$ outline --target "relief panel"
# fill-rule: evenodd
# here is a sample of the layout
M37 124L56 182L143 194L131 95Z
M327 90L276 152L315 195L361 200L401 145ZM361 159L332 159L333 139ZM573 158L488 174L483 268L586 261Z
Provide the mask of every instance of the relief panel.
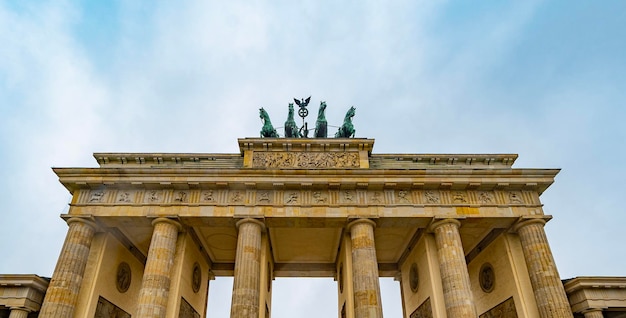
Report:
M100 296L98 302L95 313L94 318L108 318L112 317L121 318L131 318L131 315L123 310L104 298Z
M513 298L511 297L488 311L480 315L479 318L518 318L515 305Z
M181 301L179 313L179 318L200 318L200 316L198 312L183 298L181 298Z
M431 305L430 298L429 296L410 316L410 318L433 318L432 310Z
M252 166L256 168L262 167L269 168L304 168L308 169L315 168L360 168L359 155L357 152L273 152L254 152Z

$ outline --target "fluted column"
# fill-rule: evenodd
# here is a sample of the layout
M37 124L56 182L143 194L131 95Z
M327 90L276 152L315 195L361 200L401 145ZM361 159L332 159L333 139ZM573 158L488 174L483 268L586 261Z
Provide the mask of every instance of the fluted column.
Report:
M532 219L520 222L515 228L519 236L521 244L539 312L542 318L557 317L573 317L569 303L555 264L545 233L544 228L546 221L542 219Z
M30 311L29 309L17 307L13 307L11 308L10 309L10 313L9 318L27 318Z
M375 247L374 232L375 222L368 219L358 219L348 224L348 231L350 231L352 250L353 288L354 296L355 318L374 318L383 317L378 270L378 266Z
M438 253L438 257L447 317L461 318L470 317L477 317L471 289L470 280L459 231L460 223L457 219L444 219L431 225L431 231L434 232Z
M602 309L596 308L592 309L590 309L584 312L584 317L587 318L604 318L602 311Z
M138 299L138 308L137 317L142 318L158 318L165 317L166 313L171 279L170 274L173 265L177 239L181 228L181 224L171 219L163 218L157 218L151 223L154 227L141 287Z
M92 242L96 227L94 223L82 218L74 217L67 220L69 226L65 241L52 277L40 312L39 317L44 318L50 318L55 317L64 318L73 317L75 308L78 300L79 292L88 258L90 247Z
M263 223L255 219L247 218L237 222L238 234L233 286L231 309L231 318L258 318L259 314L260 283L261 281L260 274L261 266L260 262L261 254L261 237L265 227Z

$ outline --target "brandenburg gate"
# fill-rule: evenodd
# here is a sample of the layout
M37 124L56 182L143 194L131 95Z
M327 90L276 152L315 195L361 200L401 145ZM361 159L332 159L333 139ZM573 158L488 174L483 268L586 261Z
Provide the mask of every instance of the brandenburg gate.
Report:
M507 317L573 317L543 229L550 216L544 214L539 196L552 184L558 169L512 169L516 154L373 154L373 139L347 138L321 139L289 138L239 138L240 154L178 153L95 153L99 168L54 168L61 182L72 194L69 213L61 216L70 226L39 317L99 317L107 312L112 317L204 317L212 311L207 306L209 282L216 276L234 276L230 317L270 317L272 310L272 282L275 277L334 277L337 285L337 317L382 317L379 277L395 277L401 289L404 317L495 317L496 312Z
M259 110L263 125L260 138L239 139L239 154L178 153L95 153L99 168L57 168L53 170L72 195L69 212L62 216L70 227L41 309L39 317L183 317L204 317L212 311L207 306L209 282L216 276L233 276L231 318L271 317L273 281L275 277L333 277L337 283L337 317L362 318L382 317L379 277L394 277L400 285L404 318L439 317L457 318L462 317L573 317L543 229L550 216L544 214L539 197L553 182L558 169L512 169L517 154L373 154L374 139L354 138L354 106L349 109L334 139L327 136L326 103L321 102L312 139L305 123L300 127L295 124L293 103L284 127L285 137L280 139L263 107ZM295 101L304 121L310 98Z

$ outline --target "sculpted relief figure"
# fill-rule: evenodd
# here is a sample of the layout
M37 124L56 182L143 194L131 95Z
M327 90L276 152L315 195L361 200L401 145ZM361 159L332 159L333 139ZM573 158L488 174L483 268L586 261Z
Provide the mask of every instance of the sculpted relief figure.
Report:
M458 191L454 193L453 197L453 201L456 203L464 203L468 202L466 198L464 193L460 191Z
M216 201L215 200L214 196L214 192L213 190L209 190L203 193L203 201L212 202Z
M439 193L432 191L425 191L424 194L427 203L439 203L440 201L439 197Z
M101 202L104 196L104 192L102 191L96 191L98 192L93 192L90 197L89 202Z
M480 192L479 197L480 204L481 203L486 204L490 203L494 203L494 197L492 193L490 192Z
M409 193L408 191L404 190L400 190L397 194L397 198L399 202L404 203L410 203L410 201L408 197Z
M326 203L327 199L322 193L321 191L315 191L313 194L313 198L315 199L315 203Z

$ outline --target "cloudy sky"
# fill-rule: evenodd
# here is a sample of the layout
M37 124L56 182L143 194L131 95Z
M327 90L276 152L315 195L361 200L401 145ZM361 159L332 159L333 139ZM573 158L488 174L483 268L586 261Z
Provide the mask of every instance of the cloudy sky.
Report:
M370 1L112 1L34 1L0 0L0 210L2 216L0 273L33 273L50 277L68 227L58 216L66 211L70 196L58 182L50 167L95 167L92 152L238 152L236 138L259 136L258 107L265 107L278 127L285 120L287 103L294 97L312 96L313 111L322 99L326 101L329 124L339 125L347 109L354 104L357 137L376 138L375 153L519 153L516 168L562 168L554 185L542 195L546 213L555 216L546 229L562 278L589 275L626 276L625 198L626 113L626 2L622 1ZM331 279L303 280L278 279L275 283L273 317L330 317L336 314L335 284ZM228 317L231 279L218 278L211 289L209 317ZM400 317L397 282L383 280L385 316Z

